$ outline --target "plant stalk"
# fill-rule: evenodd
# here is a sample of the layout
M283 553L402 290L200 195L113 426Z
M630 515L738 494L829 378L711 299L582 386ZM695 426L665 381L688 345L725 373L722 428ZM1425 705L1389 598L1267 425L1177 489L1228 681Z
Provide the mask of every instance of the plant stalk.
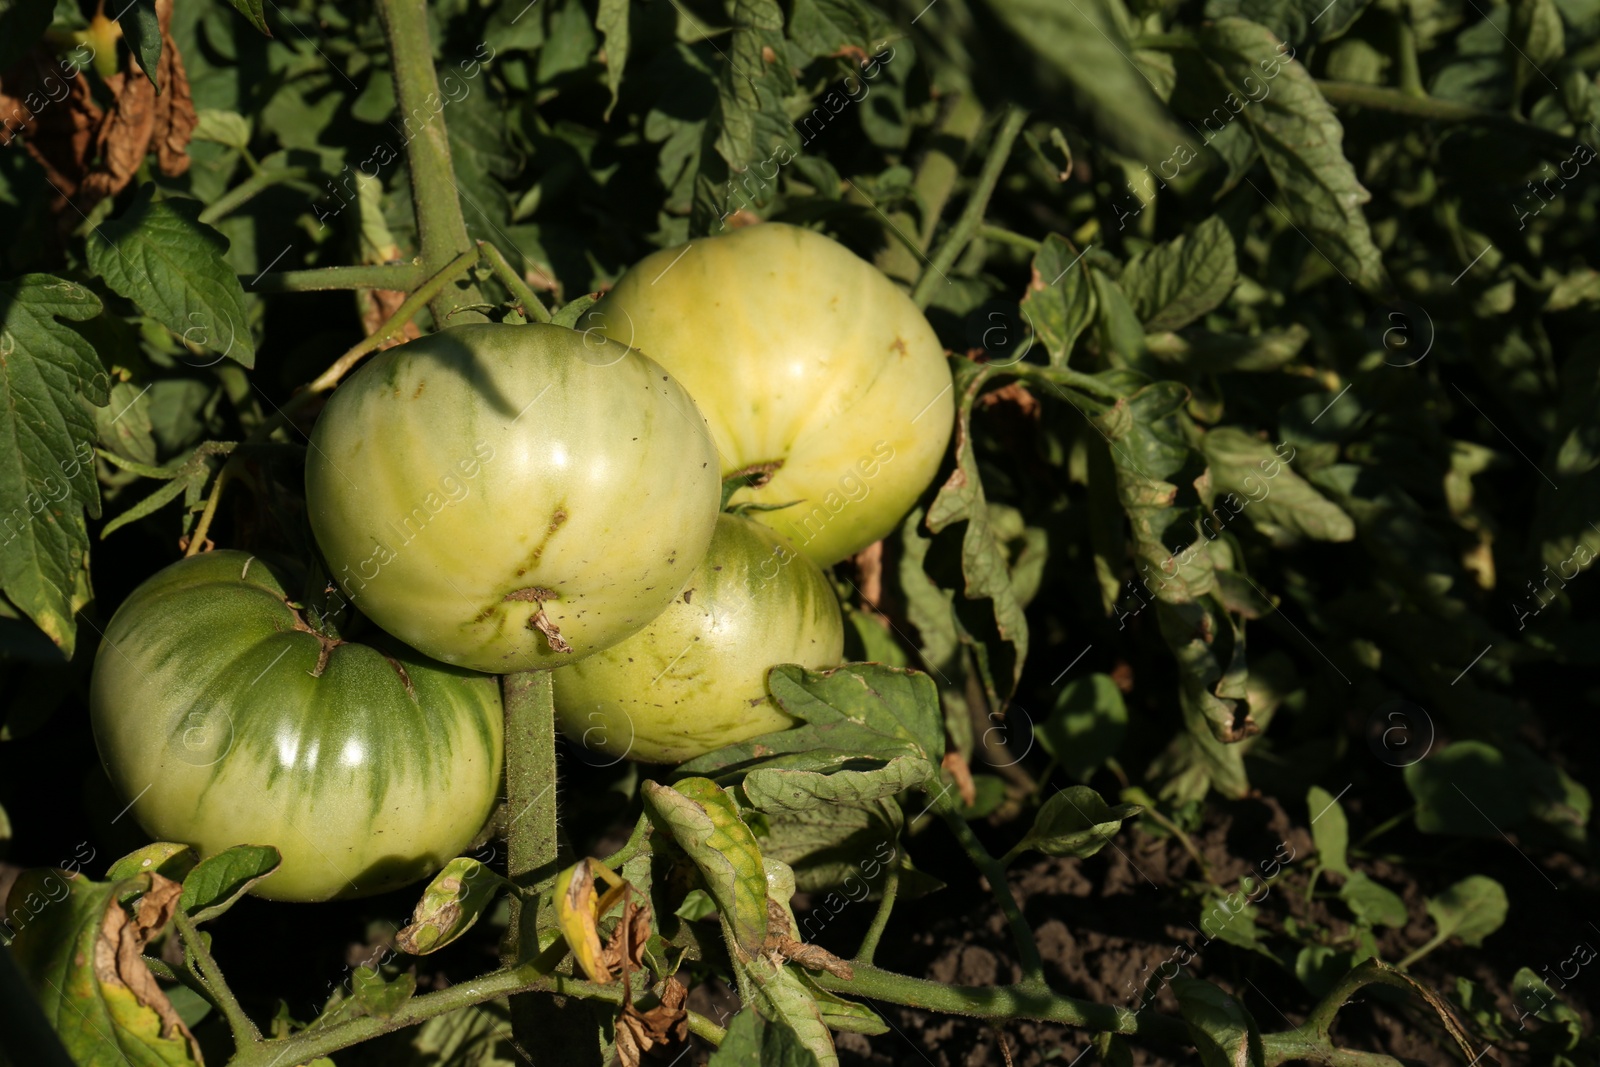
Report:
M975 835L954 801L942 793L933 808L954 834L971 860L989 884L993 895L1006 918L1022 965L1025 983L1037 983L1041 989L1044 985L1043 963L1034 934L1010 888L1004 866L991 855Z
M260 1031L241 1007L192 920L180 907L174 915L174 921L188 955L194 961L196 974L226 1019L236 1046L240 1048L258 1047L261 1041Z
M259 171L223 194L200 212L198 218L203 224L212 225L229 215L271 186L281 184L300 184L313 176L314 171L307 167L289 167L278 169Z
M918 307L926 307L937 285L948 281L947 275L982 222L995 187L1010 155L1010 151L1026 120L1027 111L1012 105L1006 111L974 188L956 224L924 270L911 295Z
M885 930L895 903L900 877L902 862L897 855L894 863L886 870L883 894L871 924L862 941L859 949L852 962L857 965L871 965L878 945Z
M433 49L425 0L377 0L376 7L390 48L395 97L407 137L405 148L419 236L421 267L428 276L440 272L450 260L473 247L465 227L452 166L439 82L433 61ZM443 327L459 309L485 302L474 282L439 293L429 305L437 326ZM486 321L477 311L463 310L452 319L457 322ZM412 130L413 119L420 127Z
M506 286L512 297L522 305L524 317L530 321L545 323L551 322L551 314L522 276L512 267L498 247L488 242L480 242L485 256L495 275Z
M365 289L412 290L427 276L421 264L412 263L357 266L343 266L271 273L265 273L252 280L240 275L241 283L251 291L261 293L278 293Z

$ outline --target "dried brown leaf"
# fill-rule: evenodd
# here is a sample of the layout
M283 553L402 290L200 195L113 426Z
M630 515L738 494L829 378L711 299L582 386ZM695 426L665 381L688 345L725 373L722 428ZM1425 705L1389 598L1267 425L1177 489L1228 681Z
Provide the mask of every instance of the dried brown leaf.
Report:
M365 335L371 336L396 312L407 296L405 292L393 290L361 290L358 298ZM421 337L421 332L413 319L407 322L402 331L380 345L380 351Z
M188 1042L196 1062L202 1062L198 1044L179 1016L142 957L143 948L168 925L177 909L182 891L181 884L152 872L150 889L138 898L131 915L125 908L114 902L107 908L95 946L93 964L96 977L102 985L127 987L142 1005L153 1009L161 1021L163 1036L171 1038L181 1034Z
M950 774L954 781L963 804L971 808L976 802L976 786L968 763L964 756L956 749L950 749L944 756L941 763L942 768Z
M625 1001L617 1022L615 1043L619 1062L623 1067L639 1067L643 1053L658 1045L684 1041L687 1036L686 986L673 976L665 982L658 1005L642 1013L631 1001Z
M166 176L178 176L186 172L190 164L187 148L198 119L185 69L177 45L170 32L173 0L157 0L156 7L162 38L162 48L158 68L158 80L163 89L154 106L154 121L150 149L156 153L159 168Z

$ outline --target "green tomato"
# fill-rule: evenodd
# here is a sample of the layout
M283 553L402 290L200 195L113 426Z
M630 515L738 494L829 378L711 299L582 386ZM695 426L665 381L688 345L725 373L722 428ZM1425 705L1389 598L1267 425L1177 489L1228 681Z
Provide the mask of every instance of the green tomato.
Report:
M609 755L663 763L681 762L717 748L792 725L794 721L772 704L765 677L774 664L797 663L815 670L837 666L843 655L843 624L836 596L822 570L777 532L735 514L721 515L711 547L680 597L638 633L610 649L552 672L557 720L566 736Z
M316 632L289 602L282 573L242 551L221 550L178 561L139 586L113 615L96 658L90 699L93 733L107 772L139 823L155 838L192 845L205 857L236 844L273 845L282 853L282 866L253 891L278 900L313 901L380 892L431 874L468 845L489 816L499 790L503 750L501 704L495 679L433 662L381 634L373 645L344 641Z
M942 346L916 305L882 273L830 238L792 225L765 223L654 253L630 269L580 325L637 346L659 362L687 388L708 420L726 474L770 469L770 481L738 493L733 500L795 505L756 516L790 538L807 556L825 566L859 551L890 532L936 474L953 426L952 378Z
M557 326L476 324L455 327L376 355L334 393L313 431L306 472L309 520L337 583L362 611L397 638L442 661L496 674L554 666L611 646L644 625L676 597L709 544L721 494L715 449L695 402L656 363L623 345Z

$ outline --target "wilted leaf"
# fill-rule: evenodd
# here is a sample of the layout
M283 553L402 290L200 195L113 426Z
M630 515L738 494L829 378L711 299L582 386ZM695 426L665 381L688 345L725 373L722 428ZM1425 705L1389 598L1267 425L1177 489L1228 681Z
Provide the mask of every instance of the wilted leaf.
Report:
M1066 367L1078 338L1094 321L1096 310L1094 290L1080 253L1064 238L1056 234L1049 234L1032 260L1032 276L1028 289L1021 302L1021 311L1044 346L1051 366Z
M668 832L697 865L739 948L749 955L758 954L767 932L766 881L759 848L728 793L706 778L686 778L669 787L646 781L641 788L648 812L657 828Z
M1049 855L1087 857L1101 850L1120 829L1122 822L1143 810L1140 806L1128 804L1108 806L1098 793L1085 785L1073 785L1055 793L1042 805L1029 832L1007 856L1011 859L1030 849Z
M774 1067L818 1067L819 1060L805 1045L793 1028L781 1020L770 1020L754 1007L746 1007L738 1013L728 1025L726 1037L707 1062L707 1067L745 1067L757 1063Z
M480 862L469 857L459 857L450 861L432 880L414 910L411 922L396 935L395 943L400 950L416 956L441 950L472 928L500 891L509 884L504 878Z

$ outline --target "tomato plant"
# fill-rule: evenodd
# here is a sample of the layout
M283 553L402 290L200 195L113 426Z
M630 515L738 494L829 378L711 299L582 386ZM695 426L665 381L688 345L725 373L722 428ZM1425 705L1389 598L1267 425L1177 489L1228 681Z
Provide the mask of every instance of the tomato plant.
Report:
M378 633L375 645L320 632L291 602L290 585L264 560L230 549L178 561L149 578L124 601L107 626L94 671L90 702L95 738L111 781L129 802L134 816L155 839L192 845L203 858L240 844L275 846L283 862L255 891L273 899L307 901L376 893L430 874L472 842L493 809L503 756L501 704L493 679L427 660Z
M737 514L720 517L710 548L676 600L642 630L609 649L553 672L555 710L563 731L573 739L605 754L659 763L679 763L730 744L787 727L794 721L776 708L766 690L767 670L782 663L818 668L837 666L843 655L843 625L833 589L821 570L781 535Z
M402 640L445 662L498 673L548 666L609 647L644 625L676 597L710 540L719 488L714 447L691 398L651 360L621 346L552 325L479 324L455 327L382 353L337 389L319 419L309 448L306 479L309 518L336 582L352 603Z
M1123 0L360 0L63 0L0 5L0 988L0 1062L27 1064L583 1065L914 1062L1577 1067L1600 1060L1594 997L1593 642L1600 533L1599 9L1595 0L1198 0L1190 5Z
M663 249L632 266L588 316L608 337L642 348L680 379L701 406L720 452L725 476L746 471L757 483L735 495L735 501L789 506L753 514L785 534L811 558L826 566L861 550L891 531L930 482L945 451L954 403L943 348L918 307L878 269L826 236L795 226L770 223ZM685 316L684 307L706 308L703 314Z

